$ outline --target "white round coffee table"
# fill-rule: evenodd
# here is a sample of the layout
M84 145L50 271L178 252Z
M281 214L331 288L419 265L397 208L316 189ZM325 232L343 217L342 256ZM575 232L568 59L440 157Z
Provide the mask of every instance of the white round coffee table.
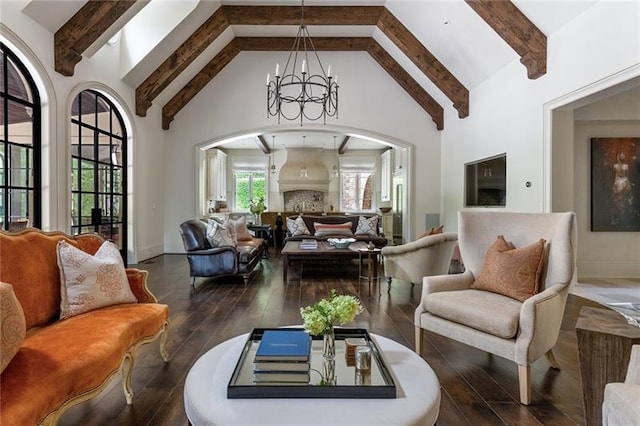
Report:
M214 347L196 361L187 376L184 391L185 410L189 420L194 426L211 425L417 425L433 425L438 417L440 402L440 385L435 373L423 359L404 346L382 336L371 334L380 348L396 380L397 399L320 399L316 398L292 399L283 398L253 399L227 399L227 386L248 335L237 336Z

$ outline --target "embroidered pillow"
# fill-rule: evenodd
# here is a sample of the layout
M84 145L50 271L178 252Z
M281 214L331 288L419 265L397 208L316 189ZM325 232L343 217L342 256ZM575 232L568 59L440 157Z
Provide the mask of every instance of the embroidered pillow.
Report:
M311 235L311 234L301 216L299 216L294 219L287 217L287 229L291 236L306 235Z
M224 225L220 224L216 222L210 222L207 228L207 238L211 246L215 248L218 247L237 246L237 244L233 237L234 235L230 228L233 228L233 225L228 227Z
M247 226L245 216L241 216L241 217L235 220L231 219L228 219L228 222L232 225L235 232L236 237L236 241L251 241L253 238Z
M332 235L342 235L351 236L353 235L352 228L352 223L348 222L339 224L326 224L314 222L314 226L315 230L314 236L320 237Z
M378 234L377 229L378 217L373 215L370 219L360 215L358 222L356 230L354 235L366 235L377 236Z
M538 293L544 264L545 240L541 239L534 243L524 247L516 248L502 236L498 236L497 240L492 245L487 252L482 270L471 288L489 291L501 294L523 302L530 297Z
M130 288L122 259L118 248L111 242L105 241L93 256L69 244L64 240L60 240L57 245L58 265L60 270L61 286L61 319L63 319L99 308L124 303L136 303L137 301Z
M0 371L1 373L18 352L26 334L26 324L23 310L10 284L0 282Z

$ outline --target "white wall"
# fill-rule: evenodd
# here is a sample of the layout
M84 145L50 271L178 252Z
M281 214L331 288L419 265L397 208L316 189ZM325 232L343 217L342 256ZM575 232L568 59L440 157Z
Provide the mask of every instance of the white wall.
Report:
M121 105L123 114L131 124L129 130L132 137L130 148L132 162L129 168L131 182L128 226L130 230L128 262L134 262L163 253L164 236L161 231L163 224L163 168L165 161L162 148L164 135L161 129L160 113L155 106L144 120L134 116L134 90L119 80L119 51L115 48L104 47L90 59L85 58L76 65L74 76L65 77L54 71L53 44L53 34L40 26L21 12L22 2L1 2L2 37L30 66L31 71L37 74L35 78L40 81L39 88L44 99L43 144L44 148L43 167L44 208L43 229L70 231L70 182L69 113L72 100L82 89L95 88L104 92Z
M591 198L590 179L590 139L598 137L640 137L640 85L639 87L580 108L574 111L575 134L573 146L575 157L574 179L577 184L573 199L574 207L578 220L578 267L579 277L627 277L640 276L640 232L590 232L590 202Z
M194 168L197 145L234 135L259 130L299 128L299 124L285 123L278 126L276 118L267 118L264 83L267 72L273 73L274 64L285 62L287 53L255 52L242 52L175 117L165 141L167 163L166 167L165 218L164 227L166 252L180 252L184 251L176 229L182 221L197 216L197 172ZM338 121L329 121L326 128L350 129L354 132L362 128L369 134L381 134L383 139L401 141L414 147L415 191L410 194L414 220L410 227L421 232L424 227L424 212L439 211L440 195L439 181L440 169L440 135L430 118L366 52L320 52L323 63L332 65L332 71L340 76L340 116Z
M507 206L501 211L551 211L547 201L550 189L544 186L551 172L545 168L543 124L543 107L546 103L640 63L640 2L600 2L555 33L548 36L548 73L537 80L528 80L523 66L517 60L471 91L469 117L462 120L454 119L452 108L447 108L445 118L446 127L442 135L442 194L443 222L447 230L457 230L457 211L463 209L464 182L463 169L465 163L503 152L507 152ZM580 264L586 254L581 249L578 260ZM553 163L562 162L563 158L553 158ZM566 128L553 136L566 134ZM527 181L533 182L529 189L524 185ZM572 168L573 159L566 164ZM552 144L563 142L553 139Z

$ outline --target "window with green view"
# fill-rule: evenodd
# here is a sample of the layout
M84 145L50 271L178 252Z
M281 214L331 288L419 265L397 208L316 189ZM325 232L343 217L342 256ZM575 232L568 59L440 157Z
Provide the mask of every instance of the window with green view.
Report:
M234 172L235 202L234 211L249 211L251 201L256 202L261 199L265 200L266 205L266 172L236 171Z

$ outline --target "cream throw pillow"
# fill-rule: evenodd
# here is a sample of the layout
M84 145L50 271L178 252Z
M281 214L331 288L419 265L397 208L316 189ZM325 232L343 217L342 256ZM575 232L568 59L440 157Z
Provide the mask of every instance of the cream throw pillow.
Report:
M311 235L311 234L304 221L302 217L299 216L294 219L287 217L287 229L292 236L305 235Z
M2 372L17 353L26 335L26 324L23 310L17 298L11 285L6 283L0 282L0 372Z
M72 246L64 240L60 240L57 247L58 261L61 277L61 319L63 319L99 308L124 303L136 303L137 301L129 286L123 262L118 248L111 242L105 241L94 256Z
M234 238L235 232L231 230L233 229L233 225L230 224L226 226L218 223L214 221L210 221L207 227L207 238L211 246L215 248L218 247L237 246L237 243Z
M233 227L235 231L237 241L251 241L253 238L247 226L246 222L246 218L247 217L243 216L235 220L229 218L228 221Z
M367 218L363 216L359 216L357 227L354 235L364 235L377 236L378 234L377 229L378 217L374 216Z

